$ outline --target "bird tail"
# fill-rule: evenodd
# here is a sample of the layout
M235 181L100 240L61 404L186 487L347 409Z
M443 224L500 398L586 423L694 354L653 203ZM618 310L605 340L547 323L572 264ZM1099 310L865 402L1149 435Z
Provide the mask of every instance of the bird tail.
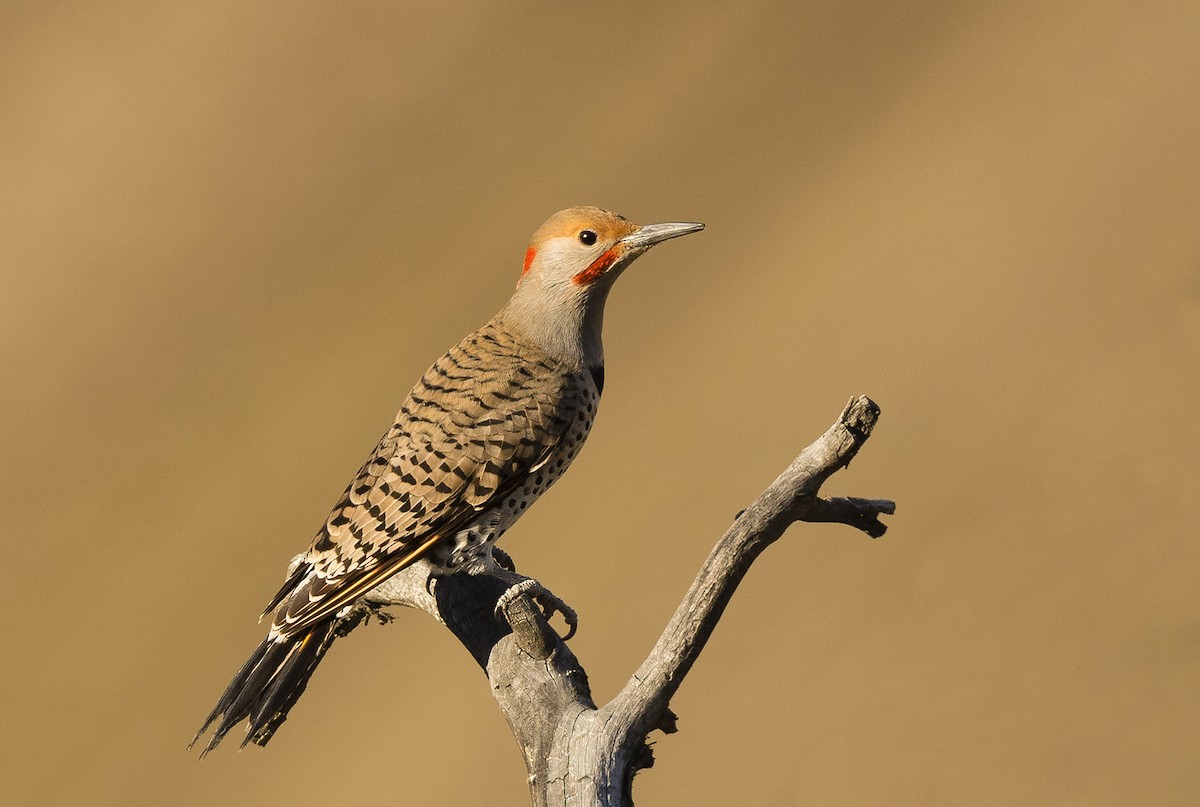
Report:
M215 748L232 728L245 719L249 720L246 738L241 743L242 748L250 742L265 746L304 691L311 676L336 636L335 628L336 618L329 618L293 636L265 639L237 673L189 745L189 751L219 717L219 724L201 753L201 758Z

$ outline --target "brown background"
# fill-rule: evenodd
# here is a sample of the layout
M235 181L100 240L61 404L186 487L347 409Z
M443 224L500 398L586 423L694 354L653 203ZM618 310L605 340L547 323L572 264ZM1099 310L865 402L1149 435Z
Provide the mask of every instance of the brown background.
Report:
M1194 415L1200 326L1200 23L1194 2L827 2L698 5L694 3L317 4L5 4L0 14L0 342L5 601L2 802L6 804L522 804L527 797L520 757L476 667L445 632L416 612L339 644L272 747L195 760L183 746L262 632L254 618L425 366L507 299L530 231L558 207L593 202L641 220L702 219L708 231L661 247L626 274L608 306L608 388L601 418L581 461L505 540L519 561L581 611L577 650L601 699L611 696L643 657L714 540L731 519L857 393L871 394L885 411L875 438L830 492L895 498L901 507L886 538L873 542L845 527L797 527L755 567L675 703L682 733L657 743L658 764L634 788L642 804L1191 805L1200 800L1197 420Z

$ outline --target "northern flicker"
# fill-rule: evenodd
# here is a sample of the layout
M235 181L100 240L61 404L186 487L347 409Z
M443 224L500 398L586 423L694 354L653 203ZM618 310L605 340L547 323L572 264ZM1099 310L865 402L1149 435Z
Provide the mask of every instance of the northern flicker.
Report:
M335 635L336 624L370 589L423 558L435 576L457 572L500 571L491 553L494 542L563 473L579 451L593 423L605 377L601 334L604 306L613 282L632 261L657 243L703 229L701 223L668 223L639 226L616 214L592 207L576 207L554 214L533 234L514 294L498 314L436 361L406 398L394 422L344 492L305 554L295 560L285 583L263 612L273 616L269 633L234 678L192 742L221 718L202 754L212 750L234 726L248 719L246 743L266 744L296 702ZM573 631L574 613L536 582L512 573L513 584L506 597L532 593L548 607L563 610Z

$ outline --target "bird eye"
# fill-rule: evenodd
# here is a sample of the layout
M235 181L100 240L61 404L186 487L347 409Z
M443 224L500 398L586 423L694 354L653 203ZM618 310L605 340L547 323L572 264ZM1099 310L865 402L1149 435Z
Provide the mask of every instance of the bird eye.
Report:
M595 244L597 240L597 233L591 230L584 230L579 233L579 239L581 243L589 246Z

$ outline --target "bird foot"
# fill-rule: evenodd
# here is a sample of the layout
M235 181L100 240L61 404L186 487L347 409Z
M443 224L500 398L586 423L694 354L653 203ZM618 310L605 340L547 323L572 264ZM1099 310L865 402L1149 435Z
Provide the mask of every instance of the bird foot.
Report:
M540 609L548 621L556 611L561 614L569 629L562 640L567 641L573 637L578 627L578 618L576 612L561 599L536 580L531 578L524 579L512 585L498 598L494 612L497 619L507 623L506 609L515 599L527 595Z
M500 568L510 572L516 573L515 563L510 555L496 546L492 546L492 557L495 562Z

